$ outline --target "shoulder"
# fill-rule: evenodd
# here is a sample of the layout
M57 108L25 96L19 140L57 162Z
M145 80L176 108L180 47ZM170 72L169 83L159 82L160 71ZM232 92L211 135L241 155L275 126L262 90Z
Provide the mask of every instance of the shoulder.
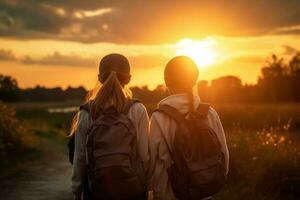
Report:
M214 123L218 123L220 120L219 116L216 110L211 106L210 107L208 113L208 118Z
M164 116L168 116L167 115L157 108L156 111L155 109L151 116L152 119L156 119Z
M80 109L79 114L79 120L78 118L79 123L87 123L87 125L90 121L90 117L89 113L85 110L84 109Z
M134 103L131 107L131 109L140 110L146 110L146 107L144 106L145 105L138 101Z
M144 115L146 114L147 116L147 110L145 106L140 102L135 102L131 107L129 111L131 113L135 115L142 116L140 115Z
M218 114L216 110L211 106L210 105L208 112L208 114L215 116L219 115Z
M158 109L157 109L152 113L150 121L152 122L150 123L154 123L159 125L163 127L164 126L170 122L171 121L172 121L171 117L166 114Z

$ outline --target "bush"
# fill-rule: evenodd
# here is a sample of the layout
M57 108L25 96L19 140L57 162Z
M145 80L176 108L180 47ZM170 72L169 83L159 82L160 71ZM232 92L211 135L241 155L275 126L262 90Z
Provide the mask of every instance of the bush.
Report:
M3 162L12 159L17 158L28 150L33 150L36 145L36 141L35 137L31 133L30 129L25 123L18 120L15 115L15 109L8 107L5 103L0 102L0 114L1 112L0 119L0 158Z

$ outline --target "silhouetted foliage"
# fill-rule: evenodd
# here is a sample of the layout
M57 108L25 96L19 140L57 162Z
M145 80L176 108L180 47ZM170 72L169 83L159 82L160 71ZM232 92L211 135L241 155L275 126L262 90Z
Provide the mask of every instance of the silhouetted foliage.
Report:
M143 102L151 103L155 103L155 104L167 96L168 96L168 92L166 87L162 85L158 85L154 90L149 90L147 86L141 87L134 87L130 88L133 94L133 97L138 99Z
M15 79L9 76L1 75L0 73L0 100L5 101L5 102L14 101L18 100L19 94L19 90L17 82Z
M0 158L4 165L8 161L5 159L14 159L15 154L20 154L26 150L32 149L35 145L35 141L30 132L29 128L21 121L16 117L15 110L7 105L0 101L0 114L1 112L0 119ZM4 166L0 166L0 170L1 168Z
M87 92L87 91L84 87L80 87L76 88L70 87L64 90L63 89L59 87L53 88L47 88L39 86L34 87L36 88L31 88L25 89L20 92L20 99L23 101L55 101L76 100L83 100Z
M198 91L200 96L203 101L223 103L222 102L300 102L300 95L298 91L300 91L300 54L298 51L287 64L283 58L279 58L275 55L272 55L271 59L266 62L265 66L262 67L261 74L258 79L258 83L255 85L242 85L241 81L238 77L230 76L225 76L211 81L211 85L206 81L202 81L198 82Z
M300 81L300 56L299 51L287 64L283 58L279 58L275 55L273 55L271 60L267 64L267 65L263 67L261 71L262 73L258 80L258 85L260 91L261 89L261 94L264 94L264 101L272 101L276 102L291 101L300 101L299 94L296 93L300 88L299 79Z

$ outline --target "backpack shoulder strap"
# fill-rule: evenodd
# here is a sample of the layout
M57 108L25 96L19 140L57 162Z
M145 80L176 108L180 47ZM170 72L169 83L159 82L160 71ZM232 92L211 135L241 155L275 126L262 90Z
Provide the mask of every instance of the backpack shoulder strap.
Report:
M200 103L197 109L197 110L201 115L206 116L207 116L210 108L210 104L204 103Z
M126 113L126 115L129 111L132 105L136 103L141 102L137 99L133 99L135 98L131 99L128 99L126 102L125 108L124 109L124 113Z
M173 119L178 123L184 122L185 120L184 116L175 108L171 106L167 105L161 105L153 112L160 112L164 113L169 116L169 117Z
M90 101L84 104L80 105L80 110L84 110L88 112L89 114L91 110L91 102Z
M153 112L161 112L165 114L175 121L178 124L184 122L185 122L185 120L184 115L180 113L177 109L171 106L167 105L161 105ZM172 150L171 145L168 141L165 134L163 133L162 132L162 137L166 144L168 150L172 159L175 163L178 163L178 159L177 158L174 154Z

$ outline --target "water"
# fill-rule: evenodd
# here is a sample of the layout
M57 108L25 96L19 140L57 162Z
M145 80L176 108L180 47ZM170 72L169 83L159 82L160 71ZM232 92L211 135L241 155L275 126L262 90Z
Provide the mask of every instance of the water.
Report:
M49 108L47 111L50 113L67 113L74 112L78 111L78 107L67 107L63 108Z

